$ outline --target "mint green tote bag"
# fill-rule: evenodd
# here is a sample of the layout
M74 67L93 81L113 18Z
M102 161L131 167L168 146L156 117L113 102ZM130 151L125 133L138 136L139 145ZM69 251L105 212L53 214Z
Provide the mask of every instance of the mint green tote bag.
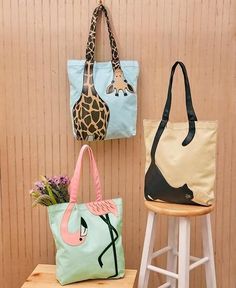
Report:
M56 245L56 276L61 285L63 285L79 281L90 279L120 278L124 276L125 270L124 256L122 242L122 201L120 198L109 200L102 200L101 185L96 163L91 149L88 145L84 145L81 149L78 159L73 177L69 188L70 194L70 202L49 206L48 210L50 225ZM78 189L80 180L82 160L85 151L88 151L93 180L97 199L93 202L81 204L77 204Z
M87 45L85 60L68 60L68 75L70 87L70 108L72 121L73 133L76 139L90 141L114 139L130 137L136 135L137 106L137 82L139 71L139 67L138 62L133 60L125 61L120 61L117 45L112 31L106 8L101 3L93 12ZM96 28L98 19L103 13L105 16L109 36L111 51L111 61L103 62L95 62Z

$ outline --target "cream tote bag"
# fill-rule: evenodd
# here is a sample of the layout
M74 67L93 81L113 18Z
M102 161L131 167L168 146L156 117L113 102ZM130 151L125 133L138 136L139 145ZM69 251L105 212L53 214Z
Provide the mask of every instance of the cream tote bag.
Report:
M186 69L182 62L176 62L172 68L169 83L167 98L163 114L161 120L144 120L144 132L146 151L145 197L148 200L156 200L182 204L198 204L207 206L212 204L214 199L214 192L216 152L217 121L198 121L193 107L191 95L190 86ZM181 66L184 77L188 122L178 123L172 123L168 120L171 107L173 77L176 69L179 64Z

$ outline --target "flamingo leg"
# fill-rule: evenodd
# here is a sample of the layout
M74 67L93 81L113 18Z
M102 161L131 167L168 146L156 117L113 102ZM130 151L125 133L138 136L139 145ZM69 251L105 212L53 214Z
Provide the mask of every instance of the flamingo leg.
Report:
M103 256L106 252L112 245L113 249L113 252L115 265L115 269L116 273L108 278L115 277L118 275L117 254L116 251L115 243L118 238L118 233L114 227L113 225L112 227L109 217L108 213L107 215L106 213L105 217L101 215L101 219L108 225L109 230L111 239L111 243L105 248L98 258L98 261L101 268L103 265L102 258ZM113 231L114 231L116 235L114 239Z
M101 260L103 256L106 252L113 244L112 241L103 251L98 258L98 261L101 268L103 265L103 264L102 260ZM116 236L114 240L116 243L116 241L118 238L118 234L116 230L112 230L116 233Z
M109 216L110 215L106 214L106 218L109 223L109 225L108 225L110 233L113 250L113 253L115 265L115 274L109 277L109 278L114 277L116 277L118 274L118 270L117 255L115 243L113 232L112 226L110 222Z

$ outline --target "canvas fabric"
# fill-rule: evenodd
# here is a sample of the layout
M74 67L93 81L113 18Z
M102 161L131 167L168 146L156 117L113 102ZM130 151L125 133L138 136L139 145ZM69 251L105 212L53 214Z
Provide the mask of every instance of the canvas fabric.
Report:
M193 108L191 97L190 86L185 65L180 62L176 62L172 69L168 92L167 103L161 120L152 120L148 119L144 120L144 135L146 151L145 180L145 199L150 200L165 201L174 203L185 204L198 204L207 206L212 204L214 200L214 190L216 162L217 121L198 121ZM186 104L189 121L180 123L173 123L169 121L169 116L171 100L171 91L174 73L177 65L180 65L183 70L186 93Z
M122 243L122 199L119 198L107 200L102 200L101 186L96 164L91 148L85 144L81 149L74 175L71 181L70 188L70 203L65 203L53 205L48 207L48 211L51 230L55 241L57 251L56 254L56 276L61 285L89 279L119 278L124 276L125 270L125 265L123 248ZM89 152L90 161L93 178L96 194L96 201L87 203L77 204L77 195L80 179L82 158L85 151Z
M85 60L69 60L67 65L70 88L70 105L73 133L76 139L89 141L115 139L129 137L136 135L137 105L137 82L139 71L139 66L137 61L120 61L117 47L115 39L113 35L106 8L101 4L94 10L91 22L90 30L87 44ZM97 19L104 13L108 30L112 59L107 62L95 62L96 31Z

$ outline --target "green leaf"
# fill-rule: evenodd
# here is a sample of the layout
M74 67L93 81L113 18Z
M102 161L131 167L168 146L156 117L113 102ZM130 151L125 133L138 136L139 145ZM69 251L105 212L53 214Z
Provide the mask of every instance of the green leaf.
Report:
M41 176L41 178L44 183L46 187L47 192L51 199L53 204L57 204L57 202L55 198L54 197L53 193L49 184L48 185L48 180L45 178L47 177Z
M53 205L52 200L49 195L44 194L44 195L39 196L33 203L32 206L35 207L36 205L40 205L47 206Z
M46 188L51 199L53 204L57 204L57 202L50 187L47 183L45 183L46 187Z

